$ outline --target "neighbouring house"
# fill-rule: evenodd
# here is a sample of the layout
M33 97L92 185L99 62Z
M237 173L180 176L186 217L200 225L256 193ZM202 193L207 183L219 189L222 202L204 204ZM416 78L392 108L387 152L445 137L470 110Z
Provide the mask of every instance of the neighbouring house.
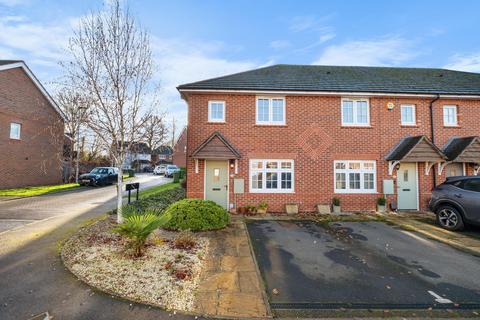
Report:
M64 115L55 102L25 63L17 60L0 60L0 144L1 148L0 157L0 189L27 186L54 184L62 182L62 171L64 136Z
M172 156L173 160L173 164L180 168L184 168L186 167L187 157L187 127L185 127L182 131L175 144L173 150L173 154Z
M173 152L173 151L172 147L164 145L165 146L161 146L154 150L152 162L156 165L163 164L172 164L173 156L172 158Z
M122 167L124 169L133 169L138 172L143 172L147 168L151 167L152 163L152 152L146 143L142 142L135 142L131 144L129 149L126 153L124 161Z
M212 199L226 208L232 208L266 202L270 211L284 211L285 204L298 204L301 212L314 211L317 204L330 204L334 196L340 198L342 210L374 210L377 198L386 193L390 203L402 210L419 210L426 208L434 186L450 175L477 174L480 162L480 125L478 118L480 107L480 74L441 69L294 65L276 65L268 67L178 86L178 90L188 105L187 154L187 197Z

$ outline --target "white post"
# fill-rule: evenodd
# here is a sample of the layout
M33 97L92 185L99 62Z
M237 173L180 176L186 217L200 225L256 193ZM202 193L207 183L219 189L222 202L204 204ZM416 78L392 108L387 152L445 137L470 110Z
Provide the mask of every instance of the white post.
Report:
M117 187L117 223L123 223L124 219L123 218L122 212L123 200L123 170L121 164L118 168Z

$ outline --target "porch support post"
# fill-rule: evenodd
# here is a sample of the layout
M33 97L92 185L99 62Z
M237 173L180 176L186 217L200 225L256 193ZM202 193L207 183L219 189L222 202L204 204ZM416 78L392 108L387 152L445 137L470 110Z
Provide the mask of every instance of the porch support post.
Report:
M198 159L195 159L195 173L198 174L199 172L199 170Z
M441 175L443 171L447 165L448 164L452 162L440 162L438 165L438 175Z
M473 170L473 175L477 176L479 172L480 168L480 164L475 164L475 166Z
M388 161L388 175L393 175L393 171L396 165L400 163L400 161Z
M425 164L425 175L429 175L429 173L431 169L435 164L435 162L426 161Z

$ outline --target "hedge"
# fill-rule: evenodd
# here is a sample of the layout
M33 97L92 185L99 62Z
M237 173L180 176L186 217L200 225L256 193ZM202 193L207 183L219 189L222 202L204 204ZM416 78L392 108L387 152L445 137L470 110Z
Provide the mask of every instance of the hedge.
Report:
M229 220L229 215L225 209L212 201L197 199L183 199L171 205L166 209L164 214L168 216L168 221L164 226L164 228L174 230L181 230L202 231L218 229L224 228L227 224Z

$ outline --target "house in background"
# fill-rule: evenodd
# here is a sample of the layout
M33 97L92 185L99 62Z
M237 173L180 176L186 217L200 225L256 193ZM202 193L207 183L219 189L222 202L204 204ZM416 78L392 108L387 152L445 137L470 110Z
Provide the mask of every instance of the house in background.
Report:
M146 168L150 168L152 163L152 153L150 149L146 143L142 142L131 143L131 146L127 152L125 159L122 166L123 169L133 169L138 172L143 172Z
M55 184L62 182L62 168L64 137L64 115L52 98L23 61L0 60L0 189L27 186Z
M331 204L333 196L340 198L342 210L374 210L377 198L387 194L390 203L403 210L426 209L433 187L452 174L477 174L480 163L479 121L480 101L480 74L439 69L409 68L313 66L309 65L276 65L263 68L183 85L177 88L188 105L187 178L187 196L193 198L207 198L229 209L266 202L270 211L284 211L285 204L298 204L301 212L314 211L317 204Z
M165 164L172 164L172 160L173 150L170 146L161 146L154 150L152 154L152 162L154 165Z
M180 168L185 168L186 166L187 154L187 127L185 127L182 131L175 144L173 150L173 164Z

